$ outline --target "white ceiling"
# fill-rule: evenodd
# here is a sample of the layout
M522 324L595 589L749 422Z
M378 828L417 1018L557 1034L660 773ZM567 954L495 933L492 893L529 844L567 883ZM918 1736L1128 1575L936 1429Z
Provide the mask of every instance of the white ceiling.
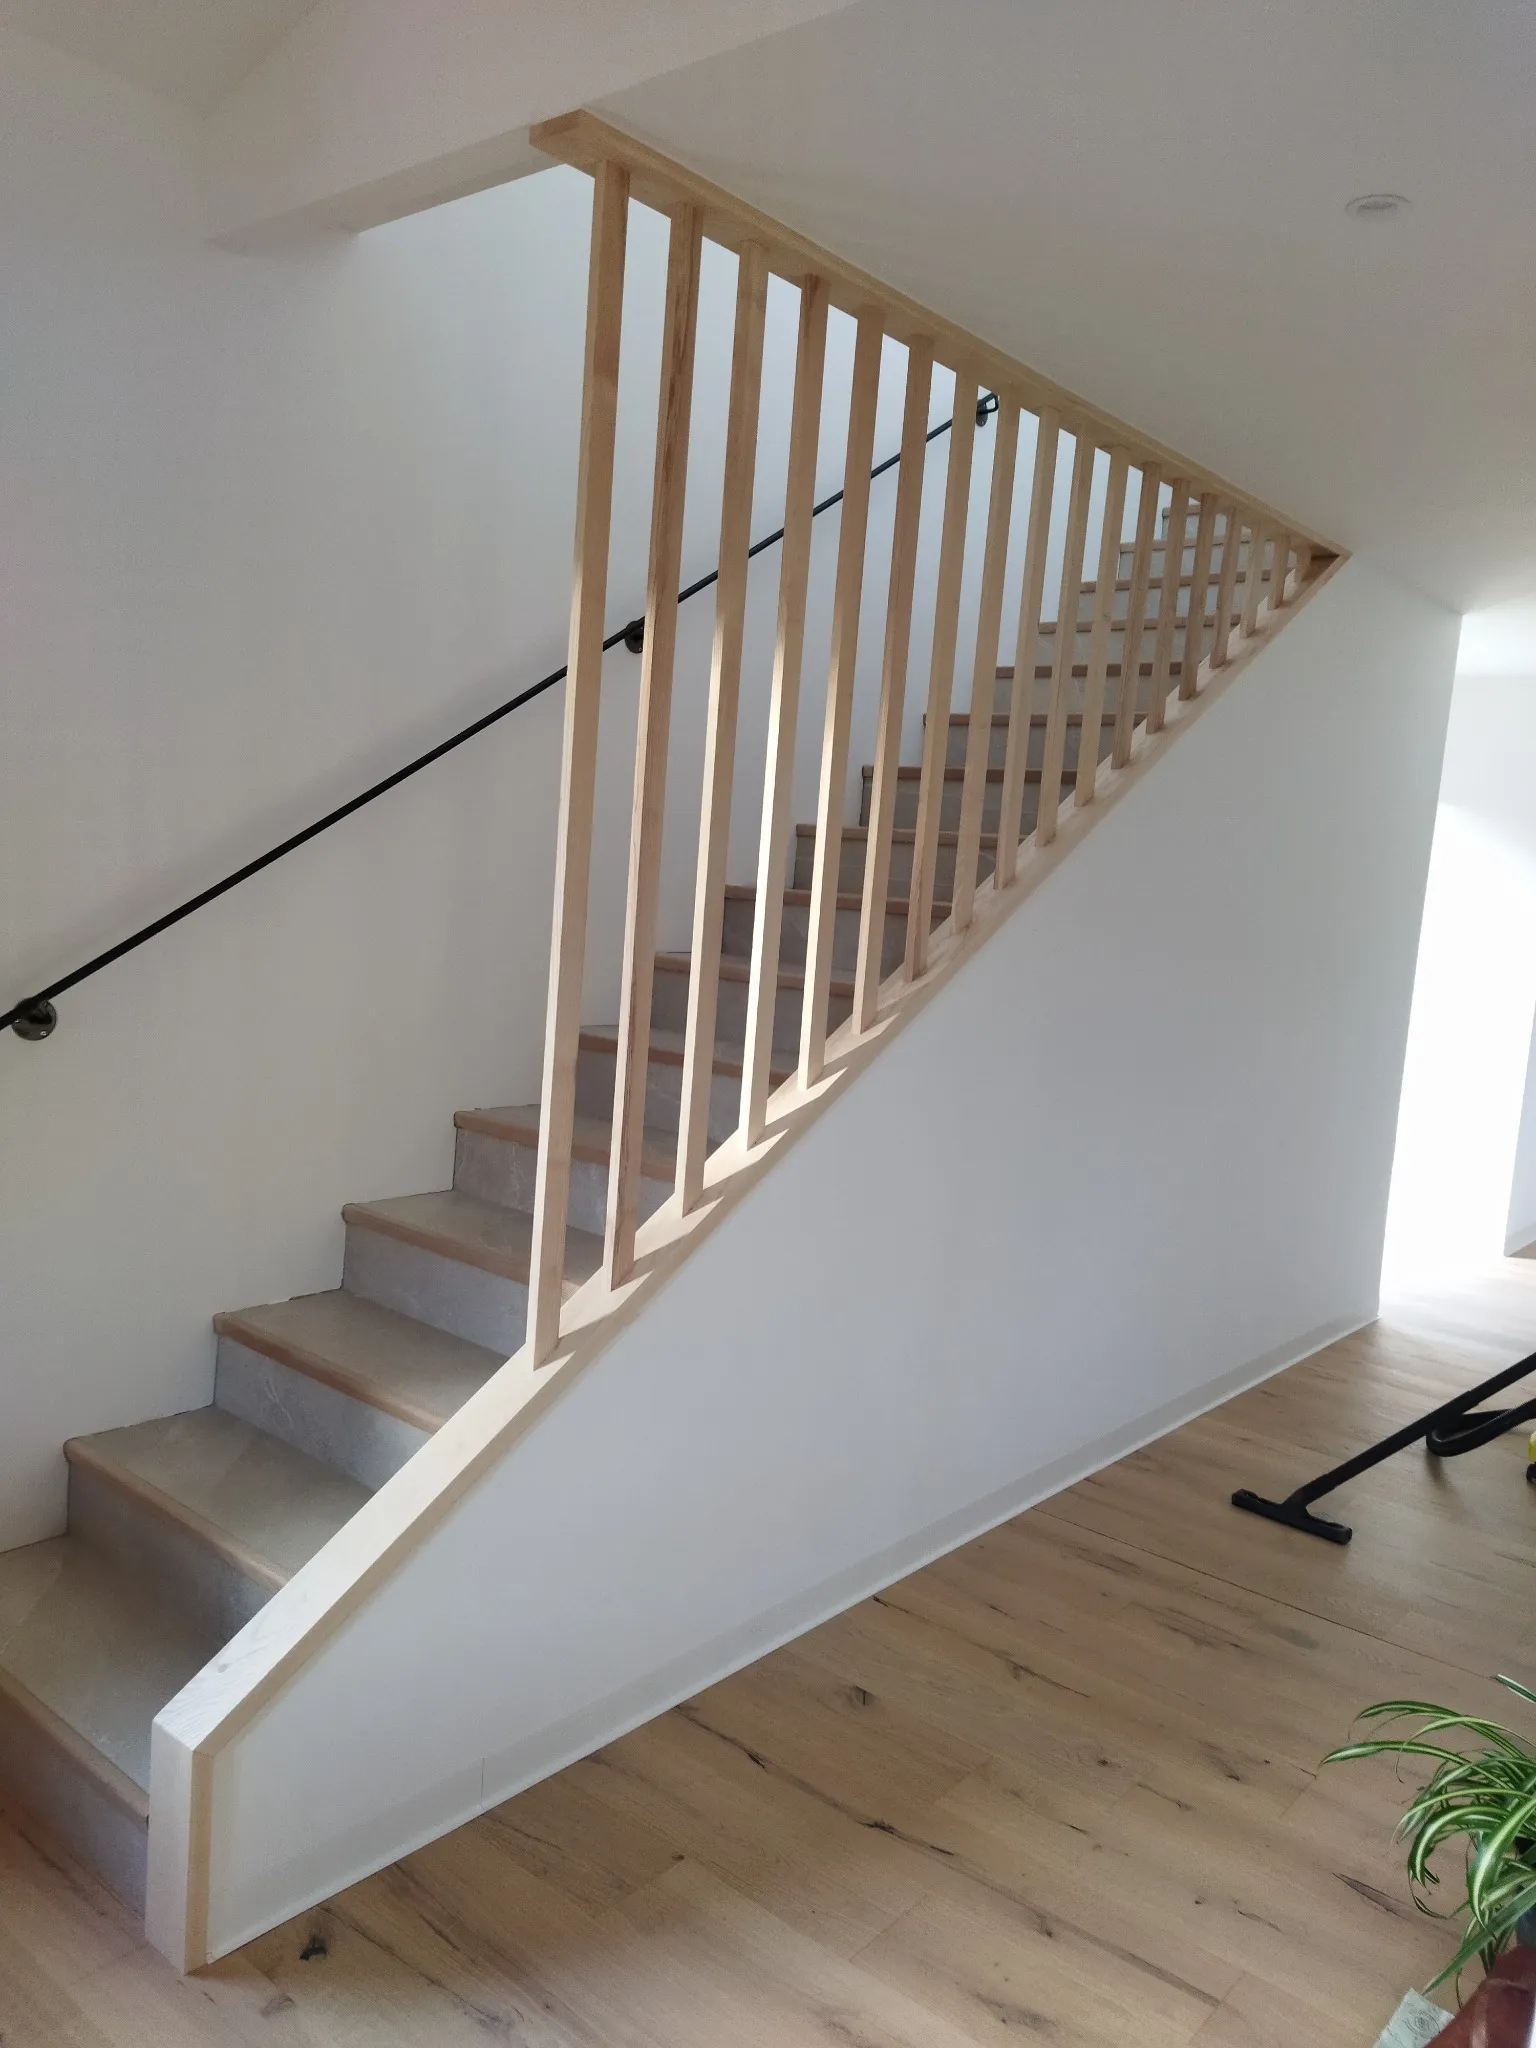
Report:
M24 32L146 87L197 112L205 112L229 91L313 6L316 0L0 0L0 27Z
M618 120L1069 385L1462 610L1536 591L1536 15L1528 0L1206 0L862 0L841 12L627 90L602 103ZM1343 211L1354 193L1405 192L1413 208L1392 221L1358 222Z

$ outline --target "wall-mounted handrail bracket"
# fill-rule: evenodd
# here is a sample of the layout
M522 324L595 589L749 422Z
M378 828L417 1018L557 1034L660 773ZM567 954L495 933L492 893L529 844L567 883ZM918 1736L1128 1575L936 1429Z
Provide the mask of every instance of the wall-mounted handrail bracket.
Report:
M11 1021L11 1027L17 1036L29 1042L38 1042L51 1036L57 1025L57 1012L52 1002L44 998L31 998L19 1003Z

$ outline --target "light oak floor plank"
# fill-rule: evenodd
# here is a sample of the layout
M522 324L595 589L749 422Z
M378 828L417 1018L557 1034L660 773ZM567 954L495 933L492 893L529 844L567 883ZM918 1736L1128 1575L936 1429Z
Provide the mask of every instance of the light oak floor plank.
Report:
M1536 1262L1509 1261L1472 1281L1394 1300L1381 1321L977 1540L188 1982L177 1982L124 1912L26 1821L0 1819L0 2037L8 2048L447 2048L496 2040L537 2048L944 2047L1032 2038L1063 2048L1364 2048L1405 1989L1439 1967L1447 1933L1411 1910L1390 1832L1404 1793L1387 1767L1318 1774L1316 1761L1368 1699L1400 1693L1507 1712L1490 1672L1536 1672L1536 1504L1517 1435L1440 1469L1410 1451L1328 1503L1357 1527L1344 1551L1234 1513L1226 1497L1238 1483L1276 1494L1536 1345Z

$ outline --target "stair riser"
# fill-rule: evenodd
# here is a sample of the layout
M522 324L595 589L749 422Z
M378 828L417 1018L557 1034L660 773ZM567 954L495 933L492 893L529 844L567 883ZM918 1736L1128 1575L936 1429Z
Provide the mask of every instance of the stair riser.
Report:
M841 844L839 889L847 894L862 892L866 845L863 839L844 838ZM888 894L894 898L905 898L910 892L913 849L912 843L894 842L891 848ZM952 898L955 867L955 847L942 845L937 849L934 900L946 902ZM813 852L813 841L807 836L796 839L794 887L807 887ZM983 851L978 868L978 877L991 873L994 862L992 853Z
M384 1484L427 1440L430 1433L221 1335L216 1352L215 1405L374 1488Z
M690 973L671 968L659 969L654 977L652 1015L654 1028L679 1032L685 1028ZM722 976L718 982L716 1035L719 1040L734 1044L745 1043L750 992L748 980ZM776 993L772 1044L788 1052L799 1047L804 992L797 986L780 986ZM851 998L834 994L828 1000L828 1030L843 1022L851 1011Z
M803 968L806 960L810 906L785 903L782 912L781 962L788 967ZM856 971L861 914L857 909L839 907L834 914L833 966L836 973L850 975ZM722 950L734 959L750 956L755 902L745 899L727 899ZM886 973L904 957L906 925L904 910L886 914L881 973Z
M1162 576L1167 548L1166 540L1160 537L1154 540L1151 558L1151 573L1154 578ZM1126 543L1120 548L1118 574L1121 579L1129 578L1133 570L1135 552L1134 543ZM1183 550L1180 574L1185 577L1193 575L1195 546L1193 539L1187 539ZM1213 543L1211 555L1211 571L1213 578L1220 574L1224 544L1219 532ZM1240 580L1244 579L1250 550L1247 541L1243 539L1238 546L1238 574ZM1090 576L1096 571L1097 563L1093 561L1087 564ZM1267 567L1260 572L1267 581Z
M897 829L915 829L920 793L920 783L913 779L901 783L896 796L894 822ZM960 780L945 780L940 809L940 830L955 833L959 828L964 786ZM1000 781L988 781L983 794L981 831L987 833L995 832L1001 807L1002 785ZM1039 791L1039 784L1025 784L1022 796L1022 833L1027 835L1034 827ZM1066 786L1071 786L1071 774L1064 778Z
M461 1129L457 1134L454 1188L488 1202L532 1214L537 1159L536 1146ZM600 1236L605 1232L608 1179L608 1164L573 1158L567 1216L569 1224ZM653 1213L672 1192L671 1183L644 1176L640 1184L640 1212L642 1219Z
M347 1224L342 1285L350 1292L510 1357L522 1346L526 1332L528 1291L526 1285L355 1223Z
M0 1797L33 1817L134 1912L142 1916L145 1902L148 1843L146 1822L119 1804L17 1704L0 1691Z
M615 1087L615 1055L583 1046L579 1052L577 1077L577 1114L604 1117L612 1116ZM682 1067L669 1062L653 1061L648 1064L644 1121L651 1129L675 1134L679 1129ZM740 1120L740 1078L715 1072L712 1076L707 1130L711 1145L717 1144L737 1128Z
M947 766L964 768L970 728L962 723L952 723L949 730ZM1008 735L1008 725L994 723L989 729L988 767L999 771L1005 767ZM1025 766L1037 769L1043 765L1046 733L1043 726L1031 724L1026 741ZM1069 769L1075 766L1082 734L1081 725L1068 725L1065 736L1065 760ZM1105 723L1100 732L1099 759L1107 759L1113 748L1113 726ZM870 772L865 770L865 782L867 787Z
M178 1609L227 1640L266 1604L276 1587L266 1579L249 1575L177 1520L85 1466L70 1463L68 1493L68 1529L125 1569L128 1577L156 1585Z
M1045 715L1050 709L1051 681L1048 676L1038 675L1033 682L1033 697L1026 707L1034 715ZM1012 678L1000 674L995 687L993 708L996 713L1012 713ZM1151 697L1150 665L1144 665L1143 672L1137 679L1136 715L1138 719L1145 716ZM1066 708L1070 712L1082 711L1086 678L1075 676L1069 679ZM1105 695L1101 710L1113 713L1118 709L1120 682L1118 674L1112 673L1106 677ZM1177 662L1172 669L1169 682L1170 691L1178 688L1183 666Z

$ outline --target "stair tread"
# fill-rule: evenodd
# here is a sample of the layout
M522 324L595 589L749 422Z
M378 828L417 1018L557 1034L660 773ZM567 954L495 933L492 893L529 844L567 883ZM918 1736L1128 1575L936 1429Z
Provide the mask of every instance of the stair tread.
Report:
M649 1037L650 1059L658 1064L683 1065L685 1050L685 1035L652 1026ZM717 1041L713 1063L714 1073L739 1078L743 1069L745 1047L729 1041ZM603 1052L617 1051L619 1027L613 1026L582 1026L581 1045ZM794 1064L787 1054L779 1053L771 1062L770 1079L776 1083L785 1080L794 1072ZM844 828L845 836L854 836L864 828ZM815 832L813 827L799 829Z
M148 1495L230 1555L273 1583L282 1583L312 1557L370 1496L369 1487L230 1413L212 1406L77 1438L65 1445L65 1457L88 1466L141 1498Z
M147 1796L149 1782L150 1732L155 1715L223 1646L223 1635L191 1618L149 1586L128 1580L78 1537L64 1536L0 1554L0 1672L24 1702L30 1696Z
M456 1127L526 1145L537 1145L542 1105L535 1103L516 1107L479 1109L455 1114ZM573 1122L573 1157L605 1166L612 1157L612 1120L578 1115ZM642 1176L673 1183L676 1173L676 1135L648 1126L643 1133Z
M493 1204L453 1189L345 1205L343 1220L460 1261L526 1286L529 1281L533 1224L532 1215ZM603 1241L593 1233L566 1226L566 1292L570 1292L599 1269Z
M214 1328L220 1334L423 1430L436 1431L504 1362L499 1353L339 1288L215 1316Z

